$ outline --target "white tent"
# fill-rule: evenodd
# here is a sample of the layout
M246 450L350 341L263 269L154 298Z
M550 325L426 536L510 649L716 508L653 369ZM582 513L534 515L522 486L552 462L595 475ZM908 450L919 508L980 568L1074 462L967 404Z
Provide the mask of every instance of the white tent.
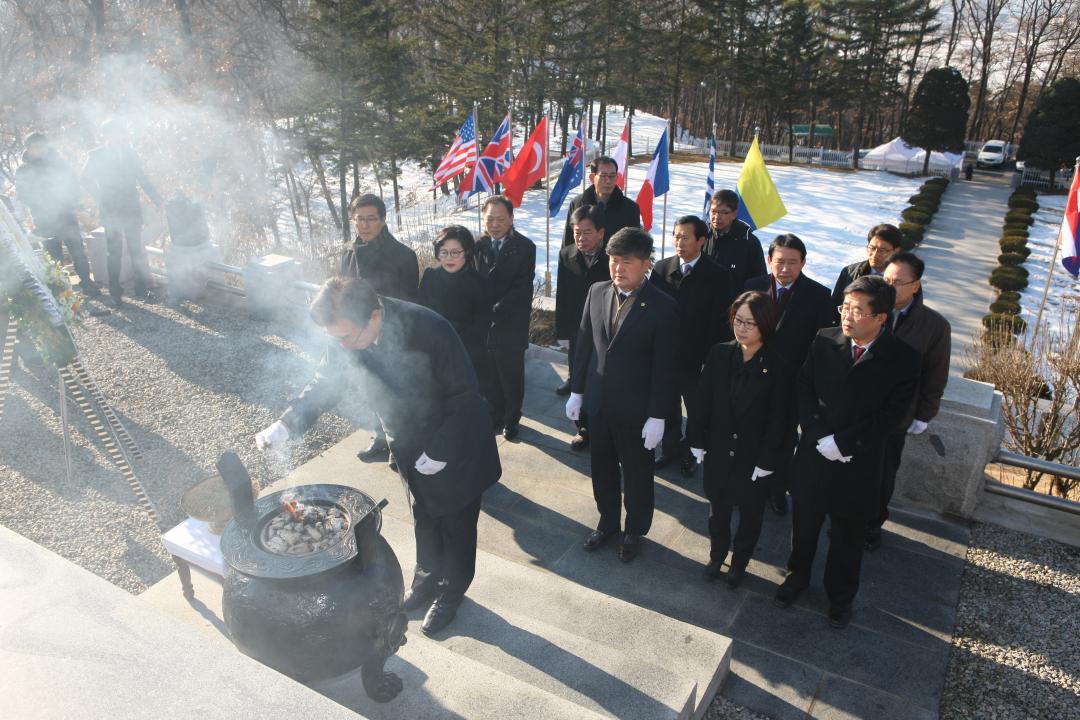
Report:
M962 166L964 155L963 153L942 153L934 151L931 155L929 170L948 171L954 167ZM925 158L925 150L919 149L912 159L916 166L916 171L921 171Z
M920 150L907 145L899 136L889 142L872 149L860 159L860 166L869 169L875 169L903 173L911 173L921 169L921 164L915 164L913 159Z

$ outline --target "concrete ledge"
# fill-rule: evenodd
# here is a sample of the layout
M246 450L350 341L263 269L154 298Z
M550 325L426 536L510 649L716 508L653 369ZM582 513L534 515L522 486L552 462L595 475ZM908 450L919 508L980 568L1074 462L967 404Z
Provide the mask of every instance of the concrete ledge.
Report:
M995 494L984 492L974 512L973 518L979 521L998 525L1040 537L1046 537L1071 546L1080 548L1080 518L1070 513Z

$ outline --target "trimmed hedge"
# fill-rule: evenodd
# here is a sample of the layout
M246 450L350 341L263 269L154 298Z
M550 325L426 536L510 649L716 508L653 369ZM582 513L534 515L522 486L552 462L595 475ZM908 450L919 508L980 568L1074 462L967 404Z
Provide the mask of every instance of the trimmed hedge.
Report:
M1023 223L1030 227L1034 221L1029 211L1021 210L1010 210L1005 217L1005 221L1006 225Z
M1026 197L1013 195L1008 202L1008 207L1012 210L1023 210L1032 213L1039 209L1038 203L1033 199Z
M1021 308L1018 302L1012 302L1005 300L999 299L991 303L989 307L992 314L1000 314L1019 315L1021 311Z
M1030 256L1031 250L1025 243L1013 241L1003 241L998 244L1003 254L1004 253L1022 255L1024 259Z
M1016 231L1029 232L1030 223L1009 222L1004 224L1003 229L1003 234L1007 234Z
M1005 237L1020 238L1026 240L1030 237L1030 230L1025 228L1021 229L1004 230L1002 234Z
M901 212L901 215L905 221L919 224L925 226L930 222L931 214L929 213L914 207L909 207Z
M949 180L945 178L941 177L934 177L927 180L924 184L924 186L940 186L943 190L949 184Z
M906 222L900 222L899 228L904 236L905 249L909 250L920 243L923 239L925 234L925 230L924 226L916 223Z
M999 330L1007 330L1015 334L1022 333L1026 327L1026 322L1020 316L1004 313L992 313L982 317L982 323L985 328L990 331Z
M998 256L999 263L1003 266L1019 266L1026 260L1027 255L1020 253L1010 252L1006 251Z
M990 284L995 287L1001 290L1009 290L1020 291L1027 287L1028 283L1028 271L1022 267L1016 266L999 266L992 271L990 278Z
M1021 293L1014 291L1000 291L996 300L1002 301L1006 301L1015 303L1019 303L1021 297Z

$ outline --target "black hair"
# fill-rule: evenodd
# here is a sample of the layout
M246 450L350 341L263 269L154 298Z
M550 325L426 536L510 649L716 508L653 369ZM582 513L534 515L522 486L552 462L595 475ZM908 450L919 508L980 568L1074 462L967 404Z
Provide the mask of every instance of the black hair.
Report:
M365 193L354 198L349 205L350 216L354 215L359 208L366 207L373 207L377 210L380 220L385 220L386 214L386 206L383 200L379 197L369 193Z
M475 239L471 232L463 226L459 225L451 225L441 229L438 233L433 243L434 253L437 258L443 244L449 240L457 240L460 244L465 253L466 259L471 259L474 253L475 247Z
M774 249L779 248L786 248L795 249L800 253L801 259L805 261L807 251L805 245L801 239L795 235L790 233L778 235L771 243L768 250L768 257L772 257Z
M873 314L891 313L895 305L896 297L895 289L885 281L881 276L868 275L857 278L844 289L845 297L852 293L861 293L867 295L870 300L870 307Z
M769 294L758 291L745 291L738 296L729 308L728 317L729 325L734 328L734 319L738 309L744 305L748 307L761 334L763 341L767 341L774 335L779 318L778 309L775 302Z
M895 253L890 256L888 264L900 263L905 264L911 269L917 280L921 280L925 269L925 262L911 251L901 251Z
M875 236L891 244L895 250L902 247L903 243L903 234L896 226L886 223L882 223L871 228L867 235L867 240L868 244Z
M503 206L507 210L508 214L512 217L514 213L514 207L512 201L504 195L490 195L484 202L482 206L482 210L485 210L493 204L498 204Z
M599 167L604 164L611 164L615 166L616 172L619 172L619 164L614 158L607 156L599 156L589 163L589 169L590 173L595 174L599 172Z
M649 260L653 252L653 240L650 234L640 228L628 227L618 231L609 239L606 251L609 257L635 257L642 260Z
M605 231L605 223L606 219L603 210L597 205L583 205L572 212L570 220L572 225L576 225L584 220L589 220L597 230Z
M346 319L360 327L366 327L370 321L372 313L382 305L377 294L364 280L354 277L343 277L337 276L325 281L312 301L309 308L309 315L316 324L324 328L342 319Z
M740 202L738 194L732 190L726 189L722 189L713 194L710 204L721 204L726 206L732 210L738 210Z
M695 238L699 239L708 237L709 231L708 225L700 218L695 215L687 215L677 218L675 225L693 224L694 228L694 232Z

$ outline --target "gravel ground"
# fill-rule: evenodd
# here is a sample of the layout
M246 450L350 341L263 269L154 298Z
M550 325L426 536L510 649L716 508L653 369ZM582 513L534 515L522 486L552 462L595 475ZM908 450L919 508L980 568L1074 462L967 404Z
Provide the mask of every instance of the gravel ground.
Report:
M254 447L253 434L274 420L309 378L325 341L305 334L305 323L286 320L271 322L251 318L246 311L216 304L168 306L128 302L124 308L105 317L91 318L75 333L83 362L146 458L133 466L167 530L184 519L179 499L186 489L212 472L217 458L224 450L234 449L264 486L288 468L266 466ZM72 401L68 405L72 441L72 482L66 481L56 372L40 364L32 350L25 350L26 362L17 361L0 428L0 489L11 502L0 503L0 523L123 588L137 594L174 570L159 540L160 532L136 504L131 490L108 457L87 420ZM335 415L328 414L293 450L291 463L299 464L356 430L360 407L346 400Z
M1080 717L1080 550L1049 540L987 524L974 525L962 585L952 650L941 703L942 720L977 718L981 720L1022 718L1059 719Z

